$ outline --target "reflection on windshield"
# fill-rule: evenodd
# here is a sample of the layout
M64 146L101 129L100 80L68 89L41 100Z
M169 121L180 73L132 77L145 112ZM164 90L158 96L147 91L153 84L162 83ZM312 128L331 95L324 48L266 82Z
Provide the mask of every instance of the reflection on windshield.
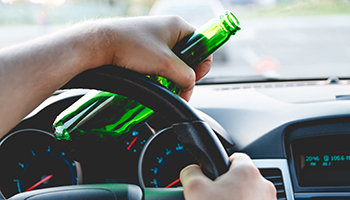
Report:
M212 69L206 78L211 81L229 80L234 81L253 80L249 77L265 77L276 79L326 78L331 76L350 77L350 0L209 0L205 1L195 0L0 0L0 48L23 42L41 35L49 33L70 24L89 19L123 16L175 14L180 15L196 26L200 26L206 20L214 17L224 9L231 10L239 17L242 25L242 30L214 55L214 63ZM198 11L200 7L205 11Z

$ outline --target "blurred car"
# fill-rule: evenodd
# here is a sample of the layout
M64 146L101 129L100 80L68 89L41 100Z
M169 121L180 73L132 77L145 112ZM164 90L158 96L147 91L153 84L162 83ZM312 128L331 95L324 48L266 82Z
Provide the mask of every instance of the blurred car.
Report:
M196 27L198 27L202 25L208 21L224 13L225 9L222 3L218 0L208 0L204 1L198 0L157 0L153 5L148 15L154 16L159 15L177 15L181 17ZM218 50L214 55L214 62L223 62L227 61L228 49L224 46Z
M211 19L218 16L224 12L225 8L219 0L209 0L205 1L195 0L157 0L153 5L150 10L149 15L176 15L180 16L187 21L193 25L197 27L202 25Z

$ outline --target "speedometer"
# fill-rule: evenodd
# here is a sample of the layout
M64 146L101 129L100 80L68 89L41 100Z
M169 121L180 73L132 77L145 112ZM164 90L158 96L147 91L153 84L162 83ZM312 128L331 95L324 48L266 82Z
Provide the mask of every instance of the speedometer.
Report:
M63 151L59 149L53 136L46 132L35 129L25 129L12 133L1 142L0 147L0 157L1 161L0 170L0 189L3 195L7 198L16 194L42 188L67 185L73 185L78 184L79 179L78 175L80 171L79 163L75 162Z
M160 188L177 187L181 186L179 175L181 170L188 165L197 163L194 157L183 147L178 139L172 129L167 129L162 131L157 134L147 142L141 154L139 165L139 177L140 185L144 187L153 187Z

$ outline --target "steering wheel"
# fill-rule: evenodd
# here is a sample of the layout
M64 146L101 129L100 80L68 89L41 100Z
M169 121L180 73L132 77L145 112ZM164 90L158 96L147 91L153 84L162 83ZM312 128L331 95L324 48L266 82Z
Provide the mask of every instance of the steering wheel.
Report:
M228 170L229 164L228 156L223 146L213 131L193 109L188 103L159 84L152 81L142 74L119 67L109 65L86 71L74 78L61 89L83 88L101 90L119 94L135 100L152 109L161 115L168 121L184 147L195 157L206 175L213 180ZM178 188L141 188L137 185L125 184L96 184L92 185L83 185L56 187L32 191L18 194L12 197L13 200L22 199L28 199L32 200L41 199L101 199L103 200L110 199L138 200L145 199L165 199L169 200L174 199L184 199L183 194L183 190Z

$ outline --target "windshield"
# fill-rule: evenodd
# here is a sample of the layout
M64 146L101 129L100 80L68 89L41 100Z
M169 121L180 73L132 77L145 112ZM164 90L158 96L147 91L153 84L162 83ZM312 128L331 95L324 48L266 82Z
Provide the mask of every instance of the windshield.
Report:
M343 78L350 78L350 0L207 0L203 1L199 0L0 0L0 48L23 42L51 32L80 21L99 18L150 15L165 15L174 14L179 15L197 27L227 10L233 11L240 20L242 30L232 37L214 56L214 61L211 71L202 82L234 82L264 80L315 79L336 76Z

